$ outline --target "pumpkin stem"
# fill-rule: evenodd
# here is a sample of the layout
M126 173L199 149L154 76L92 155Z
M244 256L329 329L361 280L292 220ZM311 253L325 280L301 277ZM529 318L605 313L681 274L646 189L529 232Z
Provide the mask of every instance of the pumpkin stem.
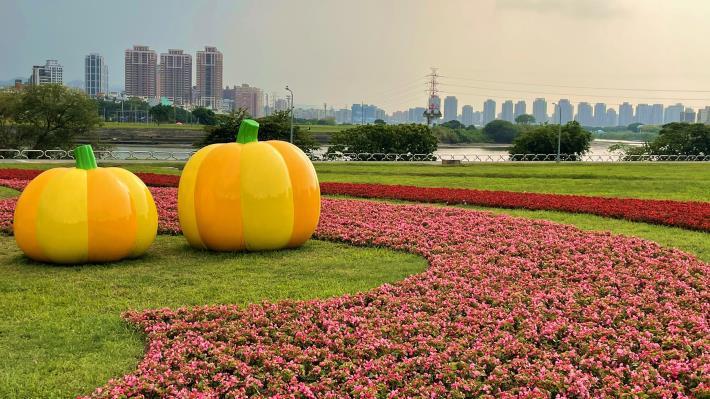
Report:
M258 141L258 135L259 123L254 120L250 119L245 119L241 122L237 136L237 142L243 144L254 142Z
M91 145L83 145L74 149L74 156L76 160L76 167L80 169L88 170L92 169L97 168L97 163Z

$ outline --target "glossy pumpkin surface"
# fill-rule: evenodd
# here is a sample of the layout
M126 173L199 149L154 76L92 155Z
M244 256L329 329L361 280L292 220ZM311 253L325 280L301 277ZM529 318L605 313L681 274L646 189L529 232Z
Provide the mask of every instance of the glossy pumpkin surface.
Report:
M185 166L180 180L178 194L178 210L181 228L191 246L220 251L267 250L300 246L310 238L317 226L320 213L320 190L315 170L309 159L298 147L283 141L257 142L258 124L252 120L245 120L241 125L236 143L215 144L204 147L192 156Z
M16 243L27 256L35 260L56 263L108 262L141 255L149 248L156 236L158 223L156 207L150 192L142 181L132 173L122 168L97 168L90 146L82 146L75 151L77 168L56 168L45 171L30 182L19 198L15 209L13 226Z

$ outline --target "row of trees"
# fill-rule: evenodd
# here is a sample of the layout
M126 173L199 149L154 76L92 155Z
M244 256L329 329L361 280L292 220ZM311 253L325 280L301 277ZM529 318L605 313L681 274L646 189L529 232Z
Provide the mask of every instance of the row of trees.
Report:
M205 129L208 134L204 140L195 145L199 147L216 143L221 143L234 142L240 125L243 119L250 117L243 108L229 114L219 114L214 116L214 124L206 126ZM259 128L258 137L259 141L274 140L279 140L290 141L290 111L277 111L271 115L255 119L259 124ZM319 145L308 131L301 130L297 124L294 128L294 144L301 148L304 152L309 153L319 148Z
M710 155L710 126L698 123L693 124L673 122L662 126L656 138L639 147L633 147L626 145L617 145L610 148L611 151L620 150L628 156L637 155Z
M58 148L67 150L74 146L76 138L81 137L95 145L99 144L95 128L102 122L97 112L96 102L88 98L83 92L60 85L40 85L30 86L20 91L0 91L0 148L37 149L41 150Z

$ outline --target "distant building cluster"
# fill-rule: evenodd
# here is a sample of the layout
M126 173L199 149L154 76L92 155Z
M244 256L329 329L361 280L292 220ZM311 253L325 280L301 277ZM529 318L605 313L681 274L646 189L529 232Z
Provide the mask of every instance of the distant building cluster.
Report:
M109 71L103 55L95 53L85 55L84 66L84 91L91 97L129 98L138 97L152 104L170 104L188 108L203 107L225 112L244 108L253 118L293 109L295 118L312 119L332 119L339 124L369 124L381 119L388 123L427 123L428 116L438 124L455 120L465 125L484 125L494 120L514 121L522 115L531 115L537 123L566 123L574 120L587 127L606 127L625 126L635 123L657 125L673 122L697 122L710 124L710 107L695 110L680 103L672 105L642 103L634 105L628 102L612 106L602 102L592 103L583 101L573 105L569 99L561 99L551 104L544 98L535 98L530 109L525 100L504 100L499 107L494 99L486 99L479 110L468 104L459 107L457 96L449 95L442 100L437 94L429 97L426 107L415 107L387 114L384 110L373 104L355 103L349 108L332 109L327 107L295 108L290 97L280 98L273 93L269 96L262 89L245 84L224 87L223 79L223 55L216 47L208 46L196 52L194 57L180 49L172 49L160 54L146 45L135 45L124 53L124 92L112 93L109 89ZM59 61L50 59L43 65L34 65L28 81L16 80L14 88L18 89L25 85L64 84L63 68Z
M83 88L87 95L96 98L106 97L120 99L135 97L145 100L152 104L169 104L188 108L205 107L218 111L228 112L241 108L246 109L252 117L260 117L270 111L265 102L265 95L262 89L245 84L231 88L223 86L223 55L216 47L208 46L196 52L194 57L180 49L170 49L165 53L159 54L148 46L142 45L135 45L124 51L124 90L120 92L111 92L109 88L109 69L102 54L92 53L85 56ZM45 64L33 66L31 75L26 82L17 79L14 88L18 89L25 85L64 84L62 65L56 60L47 60ZM288 109L280 103L283 109Z
M443 123L454 120L458 121L465 125L484 125L496 119L508 121L514 123L517 117L525 114L532 115L536 123L567 123L571 121L576 121L586 127L608 127L625 126L635 123L654 125L659 125L672 122L705 123L710 123L710 107L706 107L697 111L680 103L668 106L659 103L655 104L639 104L633 105L627 102L620 104L616 108L603 103L578 102L575 107L569 99L561 99L555 103L549 104L545 98L536 98L529 113L526 101L522 100L517 101L509 100L502 102L498 110L496 100L490 99L484 101L482 110L477 111L470 105L462 105L459 114L458 99L454 96L446 96L443 102L443 117L436 123ZM423 123L422 119L411 107L409 111L397 111L387 118L388 122L397 123ZM547 112L552 105L552 114Z

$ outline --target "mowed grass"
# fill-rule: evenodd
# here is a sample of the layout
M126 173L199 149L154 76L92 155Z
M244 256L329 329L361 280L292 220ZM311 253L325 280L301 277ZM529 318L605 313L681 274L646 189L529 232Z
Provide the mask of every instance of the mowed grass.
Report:
M316 163L319 180L323 182L347 182L393 184L439 187L462 188L600 196L682 200L710 201L710 164L706 163L551 163L477 163L458 166L446 166L425 164L361 163Z
M0 187L0 199L14 197L19 195L19 192L13 189L1 186Z
M183 237L159 236L151 250L143 258L108 264L67 267L35 263L22 256L11 237L0 237L0 304L0 398L64 398L89 393L97 387L134 369L144 354L144 336L120 318L121 311L138 309L216 304L249 304L266 300L323 298L367 290L387 282L395 282L426 268L424 259L413 255L376 248L358 248L346 245L312 240L299 249L262 253L213 253L189 249Z
M479 163L456 166L444 166L436 164L415 163L315 162L315 166L320 182L346 182L396 184L435 187L466 188L486 190L495 190L637 198L683 200L710 201L710 164L677 162L651 163ZM181 164L173 162L99 162L102 166L121 166L135 172L147 172L179 175ZM0 168L20 168L43 169L59 166L72 166L72 163L53 163L14 162L0 164Z

